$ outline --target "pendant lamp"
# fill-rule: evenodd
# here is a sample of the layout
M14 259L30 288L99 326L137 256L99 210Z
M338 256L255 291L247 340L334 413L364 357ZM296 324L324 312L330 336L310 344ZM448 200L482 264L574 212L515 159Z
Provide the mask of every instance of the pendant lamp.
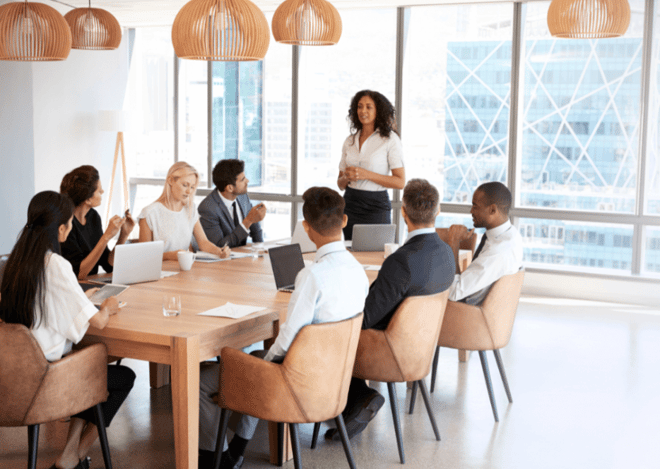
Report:
M549 7L547 19L549 30L552 36L562 38L587 39L610 38L624 35L630 23L630 7L627 0L553 0Z
M55 61L64 60L68 57L71 47L72 40L69 28L62 15L55 9L47 5L39 3L30 3L26 0L25 2L12 2L0 6L0 60L17 61Z
M340 14L332 4L325 0L287 0L277 8L272 21L272 30L275 40L281 43L296 45L334 45L339 41L342 31L342 24Z
M72 36L72 48L86 50L113 50L118 48L121 42L122 35L121 26L115 17L107 11L99 8L91 8L91 0L88 8L76 8L63 15L70 28Z
M249 0L190 0L177 14L172 27L172 42L178 58L213 61L254 61L263 59L269 46L270 34L266 17L256 5Z

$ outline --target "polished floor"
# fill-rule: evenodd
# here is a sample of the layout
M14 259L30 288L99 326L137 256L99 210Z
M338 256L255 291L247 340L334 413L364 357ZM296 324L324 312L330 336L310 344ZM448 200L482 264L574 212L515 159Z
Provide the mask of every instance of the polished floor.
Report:
M508 403L491 353L489 357L500 418L500 423L494 423L478 356L475 352L467 363L458 363L455 350L442 349L437 386L431 399L443 441L435 441L422 401L418 398L414 415L402 414L410 399L410 391L402 384L397 387L407 461L406 468L477 468L492 469L595 468L660 469L660 310L644 307L524 296L521 302L511 342L502 352L513 395L513 404ZM136 371L139 377L135 388L108 431L115 468L174 468L170 387L149 390L147 364L135 361L123 361ZM352 442L358 468L400 468L388 402L367 429ZM316 450L310 450L312 425L300 426L303 466L309 468L347 467L341 444L321 441ZM25 468L27 456L27 431L21 429L0 429L0 468ZM48 468L66 439L66 423L42 425L38 468ZM265 425L260 425L258 433L248 447L244 468L269 468ZM92 468L103 468L100 448L96 444L91 451ZM387 394L386 385L378 385L381 392ZM289 461L284 467L294 468Z

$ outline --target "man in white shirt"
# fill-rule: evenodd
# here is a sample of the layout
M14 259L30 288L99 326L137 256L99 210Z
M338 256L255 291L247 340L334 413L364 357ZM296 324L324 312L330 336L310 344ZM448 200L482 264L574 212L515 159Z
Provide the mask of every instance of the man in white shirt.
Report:
M293 294L289 303L287 319L281 326L277 338L265 357L269 361L281 362L299 330L305 325L339 321L349 318L363 311L369 285L364 269L346 249L342 240L342 228L347 224L347 217L344 213L344 199L335 191L325 187L312 187L303 194L303 227L318 249L313 264L298 273ZM200 468L211 466L215 448L220 415L220 409L210 397L219 390L218 364L206 364L202 367L200 379ZM243 415L240 420L236 432L228 448L222 455L221 468L241 468L244 451L256 428L259 419Z
M473 195L471 212L474 228L487 228L470 264L461 274L458 269L458 254L460 242L470 237L474 230L468 230L464 225L452 225L449 230L449 244L454 253L456 264L456 275L450 290L449 301L459 301L478 306L485 298L492 284L503 276L516 273L522 268L523 248L522 239L518 231L509 221L509 214L512 198L509 189L500 182L487 182L478 187Z
M220 247L228 246L232 248L245 245L249 234L253 242L263 242L263 233L259 222L266 216L266 209L263 203L253 207L247 194L248 185L249 181L245 175L243 161L235 159L225 159L219 161L215 166L212 173L213 184L217 187L201 203L198 208L200 222L209 241Z

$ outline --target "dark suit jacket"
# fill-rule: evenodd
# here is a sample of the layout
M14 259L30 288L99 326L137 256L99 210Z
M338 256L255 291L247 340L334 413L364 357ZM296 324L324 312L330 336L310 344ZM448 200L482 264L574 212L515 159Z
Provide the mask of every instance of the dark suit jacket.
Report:
M234 226L233 214L229 211L215 188L202 202L199 206L198 210L200 217L200 222L208 239L217 246L222 247L226 244L231 248L245 244L248 234L240 225ZM238 196L236 200L244 215L246 217L252 207L252 205L246 193ZM249 227L251 237L253 242L263 242L263 233L259 223L254 223Z
M385 259L377 278L371 286L365 302L363 324L362 329L371 329L385 330L392 316L402 301L409 296L429 295L442 292L449 288L453 282L455 271L455 264L453 252L449 246L441 240L436 233L418 235L412 238L392 254Z

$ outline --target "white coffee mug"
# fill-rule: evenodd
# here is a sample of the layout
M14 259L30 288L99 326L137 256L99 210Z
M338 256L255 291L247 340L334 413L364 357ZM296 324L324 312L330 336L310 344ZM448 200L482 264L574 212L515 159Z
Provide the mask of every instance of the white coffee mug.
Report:
M399 244L395 243L385 243L384 246L384 258L386 258L391 254L395 252L399 247Z
M178 260L181 270L186 271L190 270L194 262L195 258L195 253L188 251L179 251L177 254Z

